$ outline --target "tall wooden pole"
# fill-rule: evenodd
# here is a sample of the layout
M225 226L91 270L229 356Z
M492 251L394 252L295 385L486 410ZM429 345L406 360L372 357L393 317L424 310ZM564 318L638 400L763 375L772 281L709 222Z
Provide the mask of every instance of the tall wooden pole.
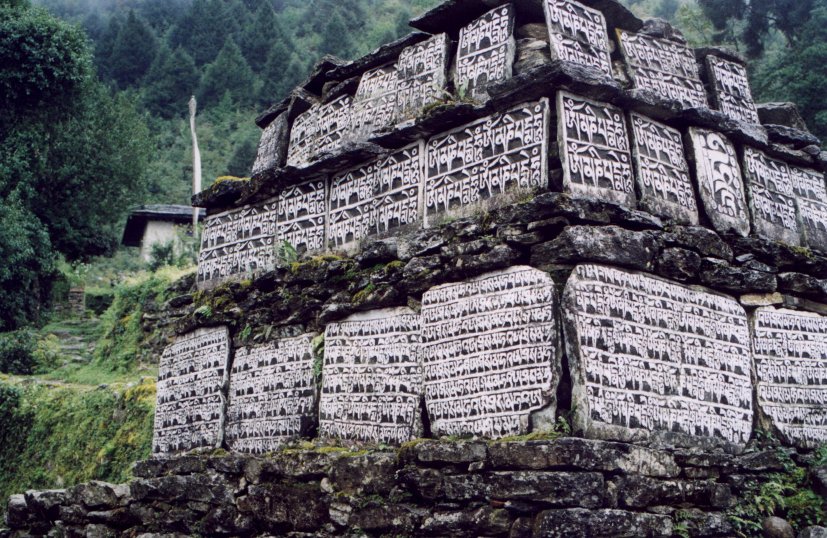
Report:
M201 190L201 159L198 144L195 125L195 119L197 107L197 101L193 95L189 101L190 121L193 149L193 195L198 194ZM197 237L198 232L197 229L199 213L199 208L193 208L193 236Z

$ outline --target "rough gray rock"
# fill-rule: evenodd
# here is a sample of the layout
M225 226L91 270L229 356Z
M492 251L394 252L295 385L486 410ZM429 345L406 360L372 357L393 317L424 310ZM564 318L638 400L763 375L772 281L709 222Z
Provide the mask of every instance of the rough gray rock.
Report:
M807 132L807 126L800 114L795 103L787 102L773 102L757 104L757 111L762 124L781 125Z
M674 535L672 519L667 516L653 514L639 513L611 509L604 510L568 509L566 510L548 510L541 513L534 522L533 535L547 537L586 538L598 536L611 536L621 538L635 538L643 536L652 537L670 537Z
M778 517L767 517L762 523L762 530L764 538L795 538L795 534L793 529L787 521Z
M653 270L654 260L659 248L659 240L654 233L646 231L637 232L614 226L595 227L591 226L569 226L553 241L532 246L531 265L542 267L557 264L586 263L590 262L603 263L643 270Z

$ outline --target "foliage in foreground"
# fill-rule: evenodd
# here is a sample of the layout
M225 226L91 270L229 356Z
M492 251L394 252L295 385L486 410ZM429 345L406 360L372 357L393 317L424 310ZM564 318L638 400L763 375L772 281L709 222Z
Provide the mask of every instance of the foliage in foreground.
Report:
M164 267L153 273L145 273L116 287L113 304L101 317L101 337L97 344L94 361L96 365L114 371L129 371L142 362L150 362L149 349L142 345L151 335L145 334L142 327L142 317L152 303L160 304L169 298L167 289L176 280L192 270Z
M129 479L131 463L146 458L150 455L155 395L155 383L150 381L114 391L110 387L87 390L39 385L18 386L0 381L0 462L0 498L29 489L65 487L95 479L118 483Z

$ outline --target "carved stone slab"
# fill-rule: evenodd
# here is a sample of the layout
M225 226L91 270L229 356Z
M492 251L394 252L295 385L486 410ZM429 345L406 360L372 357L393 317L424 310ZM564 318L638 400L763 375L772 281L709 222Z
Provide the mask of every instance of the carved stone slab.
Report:
M744 173L748 188L748 197L754 232L761 237L771 240L780 241L796 246L800 244L800 232L798 224L794 194L794 187L790 168L787 164L768 157L762 152L749 147L744 147Z
M734 119L750 123L759 124L760 122L750 88L747 72L744 66L710 54L705 60L712 85L712 96L715 107Z
M552 58L576 63L596 68L611 77L613 72L610 57L610 46L608 38L605 18L602 12L585 6L572 0L544 0L545 18L549 33Z
M757 394L759 406L787 441L800 447L815 448L827 440L827 318L815 314L781 309L759 308L754 315L754 334L753 347L758 381Z
M423 178L423 145L418 143L337 176L331 179L329 241L331 248L351 248L358 245L359 241L370 235L383 234L400 227L420 222L420 190Z
M322 179L317 179L287 187L278 196L277 216L278 220L277 235L277 243L287 242L300 253L325 250L327 207L327 200L326 181Z
M513 36L515 18L513 4L506 4L492 10L460 30L454 80L456 88L482 100L487 97L486 88L490 84L511 78L516 48L516 42Z
M692 51L685 45L664 39L618 30L621 51L636 89L649 90L666 99L677 101L688 107L708 107L705 89L700 79L698 65Z
M642 209L659 216L671 218L681 223L697 225L699 221L698 211L680 132L636 113L631 113L631 119L633 138L633 154L637 171L637 180L638 190L641 194L640 205Z
M286 113L282 113L267 126L262 133L261 139L258 147L257 156L252 169L253 176L270 169L275 169L284 166L286 159L288 132L289 127Z
M198 265L197 285L200 290L209 289L230 279L248 278L257 273L275 269L275 241L277 226L277 201L273 199L262 204L242 207L205 218L202 234Z
M750 147L744 147L744 165L743 169L745 178L749 184L757 184L768 190L790 197L795 195L794 184L790 167L786 163L771 158L762 152Z
M541 415L553 423L556 404L555 395L561 372L554 283L547 273L529 267L515 266L506 270L492 273L464 282L437 286L424 293L422 300L422 348L426 401L434 435L461 435L470 434L493 438L526 433L533 418L535 428L548 425L532 413L545 408Z
M731 143L722 135L716 132L702 129L690 128L689 131L700 196L704 211L714 229L720 233L734 232L744 237L749 236L750 228L743 179L735 150Z
M790 165L789 167L792 178L793 194L798 197L821 202L827 202L827 187L825 184L825 178L823 174L815 170Z
M422 369L420 357L420 316L406 308L367 312L351 316L342 322L328 324L325 333L325 353L320 408L320 436L378 444L400 444L421 435L420 398L422 391Z
M166 456L201 448L219 448L223 441L224 408L225 400L224 391L228 378L228 366L230 351L229 331L225 326L220 328L200 329L178 338L174 343L165 349L160 360L157 388L157 401L154 420L154 435L152 452L154 456Z
M275 450L286 441L308 434L315 423L316 405L316 389L313 370L313 355L311 349L312 334L307 334L294 338L285 338L255 347L244 347L236 350L231 373L226 438L230 450L247 453L260 454Z
M443 98L448 83L449 55L449 40L447 34L443 33L434 36L426 41L406 48L401 52L397 62L398 85L397 98L397 121L404 121L418 116L424 108Z
M425 225L430 226L438 214L462 214L484 201L510 191L544 188L548 186L548 148L549 106L546 98L536 102L525 103L501 113L485 118L430 139L427 144L425 202Z
M635 208L636 200L629 137L623 112L617 107L559 91L557 97L558 141L563 169L563 191L624 204Z
M732 298L682 286L650 276L597 265L581 265L576 268L567 284L564 296L567 350L571 369L576 427L588 435L600 438L632 440L642 439L656 431L718 438L741 446L748 441L753 428L750 338L746 314L741 306Z
M772 191L757 183L749 183L749 205L752 218L753 231L759 236L770 240L783 242L797 247L800 243L800 232L797 220L795 200L791 197Z
M363 139L393 124L396 116L398 75L395 64L368 70L362 75L353 103L351 121L351 134L358 139Z
M802 198L798 200L798 207L801 220L801 224L804 244L813 249L819 250L824 253L827 253L827 204Z
M295 119L291 128L289 149L287 159L287 164L298 168L305 167L322 152L332 152L340 147L351 131L352 96L344 95L326 104L316 104Z

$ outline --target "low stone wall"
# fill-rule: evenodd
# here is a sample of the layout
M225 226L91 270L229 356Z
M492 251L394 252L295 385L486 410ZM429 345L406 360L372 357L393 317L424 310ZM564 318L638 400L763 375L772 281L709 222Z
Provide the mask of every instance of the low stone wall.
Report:
M751 451L739 456L696 450L670 450L568 437L552 440L497 442L460 441L456 442L425 441L412 443L399 450L352 451L339 448L289 449L264 457L207 454L141 462L135 468L136 479L123 486L94 482L65 490L34 492L12 496L8 506L9 531L0 532L3 538L29 536L249 536L580 536L734 536L726 511L752 498L741 498L750 483L764 481L806 458L776 449Z

